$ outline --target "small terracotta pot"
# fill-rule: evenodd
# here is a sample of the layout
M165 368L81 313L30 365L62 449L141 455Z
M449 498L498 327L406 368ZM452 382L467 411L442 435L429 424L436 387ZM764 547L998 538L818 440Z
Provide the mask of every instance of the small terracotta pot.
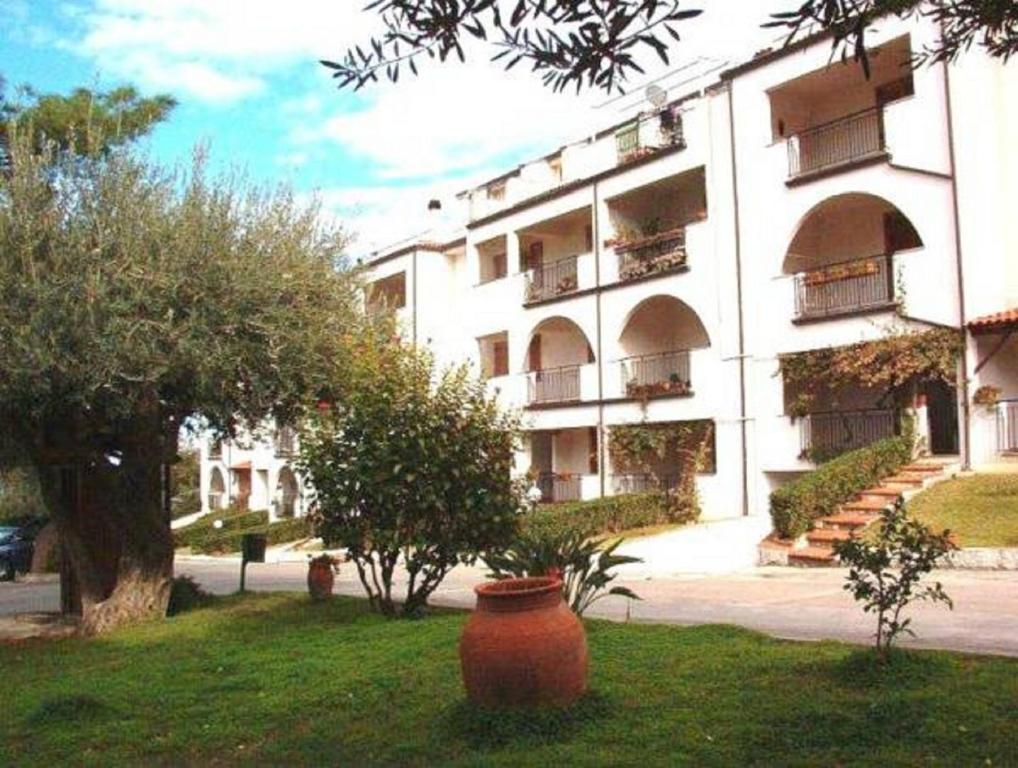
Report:
M459 648L463 679L470 702L485 707L569 706L587 690L588 654L585 632L581 623L564 602L559 578L535 577L491 582L476 587L477 605L462 633Z
M307 579L309 593L313 600L322 600L326 599L332 595L335 579L332 567L326 563L310 562Z

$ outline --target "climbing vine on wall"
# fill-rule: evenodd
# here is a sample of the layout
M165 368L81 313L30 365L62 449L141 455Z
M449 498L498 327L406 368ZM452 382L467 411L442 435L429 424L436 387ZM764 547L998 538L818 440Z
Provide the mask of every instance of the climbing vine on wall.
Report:
M712 469L713 422L706 420L658 424L619 425L611 428L608 436L609 448L613 462L618 466L626 469L649 472L655 463L672 454L684 459L682 468L693 467L695 472Z
M963 336L957 329L936 328L931 330L898 332L881 339L842 347L813 350L781 357L779 371L788 389L796 393L796 398L790 407L790 415L800 416L809 412L817 395L822 392L835 392L842 387L852 385L883 391L892 397L900 399L914 386L935 381L951 384L956 380L958 359L963 349Z

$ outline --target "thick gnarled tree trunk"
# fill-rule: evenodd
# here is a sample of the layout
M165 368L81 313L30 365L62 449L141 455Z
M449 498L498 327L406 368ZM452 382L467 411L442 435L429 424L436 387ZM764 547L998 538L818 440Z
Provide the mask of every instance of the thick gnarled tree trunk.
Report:
M64 550L69 560L80 596L83 632L90 634L99 634L129 623L165 617L173 576L173 542L168 519L162 507L161 470L162 458L158 449L143 446L125 450L118 465L105 462L77 468L73 503L67 503L65 487L64 498L54 508ZM49 495L52 499L60 494L60 489L51 486Z

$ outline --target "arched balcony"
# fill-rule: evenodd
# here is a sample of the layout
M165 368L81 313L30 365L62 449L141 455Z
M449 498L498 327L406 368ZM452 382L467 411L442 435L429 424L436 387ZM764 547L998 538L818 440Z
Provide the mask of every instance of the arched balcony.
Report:
M220 468L215 466L211 468L208 501L208 509L215 510L224 508L227 504L225 479Z
M293 518L297 512L297 506L300 496L299 484L294 473L290 467L285 466L280 469L273 499L273 505L276 518Z
M552 317L543 321L534 329L529 342L526 361L527 379L527 404L533 406L559 404L579 401L592 398L596 390L596 374L593 350L583 330L573 321L563 317Z
M911 222L897 207L880 197L861 193L849 193L826 199L811 209L801 221L785 255L783 273L794 276L794 318L799 322L892 308L896 301L895 253L922 247L923 243Z
M619 363L621 397L644 398L657 396L679 396L691 394L693 383L690 352L710 346L710 340L703 324L695 311L679 299L665 295L656 295L644 300L632 312L626 320L619 341L623 356Z

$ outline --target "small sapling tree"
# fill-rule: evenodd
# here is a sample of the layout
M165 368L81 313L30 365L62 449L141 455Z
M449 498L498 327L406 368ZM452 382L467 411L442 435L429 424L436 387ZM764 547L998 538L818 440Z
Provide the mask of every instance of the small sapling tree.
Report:
M396 342L362 343L342 404L321 409L302 437L300 466L316 492L317 505L313 519L318 534L331 546L345 547L373 608L388 616L417 615L450 570L459 563L472 564L482 551L506 546L516 532L522 488L510 475L519 433L518 415L501 411L482 383L464 366L437 372L432 356ZM399 564L406 570L406 586L401 598L395 594L394 579Z
M908 605L919 600L945 603L953 609L953 603L939 582L922 586L921 580L935 568L938 560L955 547L948 531L935 533L925 525L906 514L901 500L883 513L878 534L873 542L858 537L837 543L834 551L849 568L845 589L850 591L866 613L877 613L877 628L875 636L875 648L879 657L886 661L897 638L903 633L915 636L910 627L911 619L902 615Z

